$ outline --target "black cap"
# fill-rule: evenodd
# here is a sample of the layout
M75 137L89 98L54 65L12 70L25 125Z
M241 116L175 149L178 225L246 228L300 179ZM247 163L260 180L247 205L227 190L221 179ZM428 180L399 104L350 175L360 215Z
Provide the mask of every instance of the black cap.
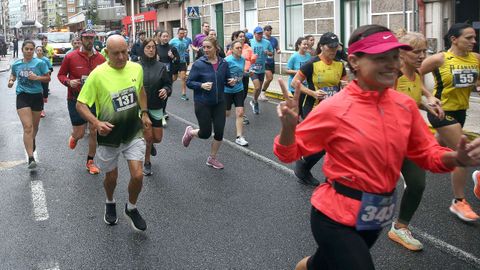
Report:
M339 43L339 41L338 36L331 32L325 32L321 37L319 43L322 45L326 45L331 48L333 48L338 47Z

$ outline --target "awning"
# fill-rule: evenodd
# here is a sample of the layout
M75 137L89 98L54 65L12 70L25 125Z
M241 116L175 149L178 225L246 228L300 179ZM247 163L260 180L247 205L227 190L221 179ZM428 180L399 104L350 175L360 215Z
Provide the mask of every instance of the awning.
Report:
M36 21L20 21L16 24L14 28L18 28L17 29L21 28L34 27L38 28L42 28L43 26L42 24L35 20Z
M82 12L80 12L68 18L68 23L65 24L67 25L71 25L83 22L85 22L86 18L84 13Z

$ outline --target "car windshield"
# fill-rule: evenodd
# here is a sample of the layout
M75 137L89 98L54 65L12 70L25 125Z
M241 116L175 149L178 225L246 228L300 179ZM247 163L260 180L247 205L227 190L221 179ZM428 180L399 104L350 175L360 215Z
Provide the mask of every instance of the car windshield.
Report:
M58 32L56 33L46 33L46 35L48 38L48 42L51 43L69 43L70 41L70 33Z

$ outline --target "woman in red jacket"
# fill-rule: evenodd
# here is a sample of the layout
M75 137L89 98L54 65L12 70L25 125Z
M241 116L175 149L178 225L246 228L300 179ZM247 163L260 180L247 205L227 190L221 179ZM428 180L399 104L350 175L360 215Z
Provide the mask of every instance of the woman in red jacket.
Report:
M303 122L298 124L298 104L299 90L295 91L294 99L288 99L288 90L285 83L281 83L286 100L279 105L277 110L282 126L279 136L275 137L274 152L282 162L293 162L301 156L307 156L323 150L327 152L323 168L327 181L317 188L312 197L311 226L318 248L313 256L302 259L297 265L296 269L375 269L369 250L375 242L383 228L391 223L396 203L395 190L404 158L408 158L422 168L435 172L450 172L457 166L468 166L480 164L480 138L468 144L463 136L456 151L441 147L430 132L412 99L392 89L400 68L399 49L412 50L409 45L399 43L393 33L387 28L377 25L365 25L353 32L349 41L348 57L350 68L357 78L336 95L322 102L322 106L317 106Z

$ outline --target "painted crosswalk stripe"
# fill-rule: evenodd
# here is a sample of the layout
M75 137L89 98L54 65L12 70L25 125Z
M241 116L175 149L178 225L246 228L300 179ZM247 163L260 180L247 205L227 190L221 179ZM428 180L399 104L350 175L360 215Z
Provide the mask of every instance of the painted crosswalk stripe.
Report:
M31 191L34 215L36 221L43 221L48 219L49 217L47 206L45 193L44 190L42 181L35 180L37 181L31 181Z

